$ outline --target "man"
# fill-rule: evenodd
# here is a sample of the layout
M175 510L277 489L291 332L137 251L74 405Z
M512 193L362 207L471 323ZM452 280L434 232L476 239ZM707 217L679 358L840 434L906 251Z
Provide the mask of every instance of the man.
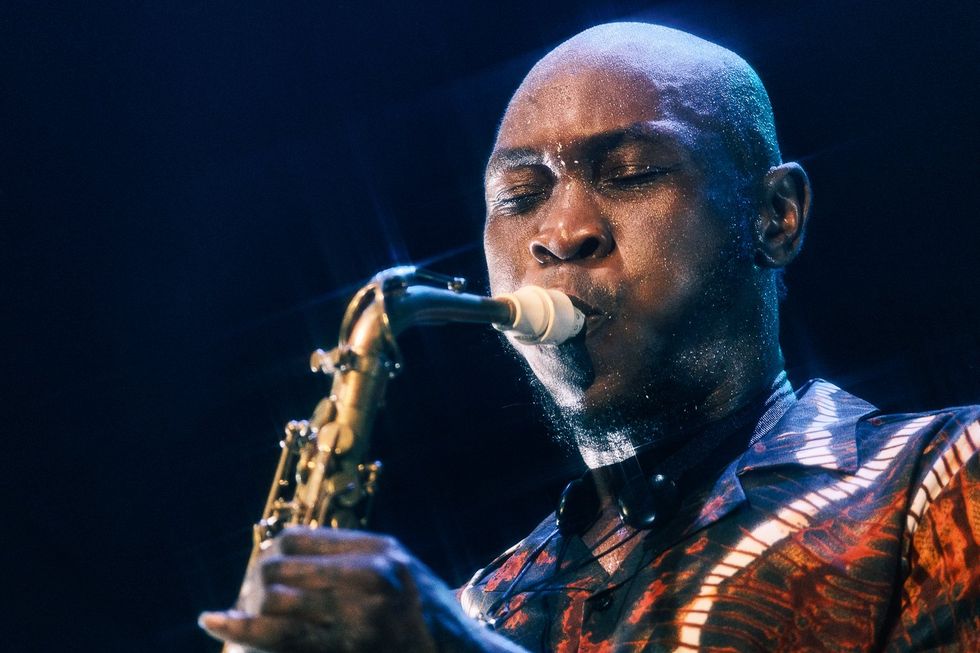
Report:
M262 565L255 614L222 613L202 615L203 626L216 636L268 651L761 650L969 650L978 643L980 582L979 409L956 409L918 416L881 416L870 405L823 381L793 392L785 378L777 335L780 273L800 249L810 203L809 181L799 165L781 162L768 97L753 70L733 53L684 33L651 25L617 24L595 27L560 45L531 70L508 106L487 168L485 250L494 293L532 284L562 289L588 314L585 335L555 348L514 344L551 401L558 429L581 453L591 472L568 486L555 516L473 578L455 597L394 541L353 532L293 530L280 537Z

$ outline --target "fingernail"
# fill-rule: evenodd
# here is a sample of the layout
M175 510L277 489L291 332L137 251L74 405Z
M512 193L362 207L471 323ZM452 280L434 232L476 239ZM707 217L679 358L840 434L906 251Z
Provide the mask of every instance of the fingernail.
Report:
M219 629L223 628L227 624L228 618L223 612L202 612L198 619L198 625L206 630Z

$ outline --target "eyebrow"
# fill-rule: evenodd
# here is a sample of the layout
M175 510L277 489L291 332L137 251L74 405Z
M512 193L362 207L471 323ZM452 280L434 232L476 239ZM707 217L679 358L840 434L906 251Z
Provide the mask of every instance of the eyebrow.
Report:
M519 147L515 148L505 148L495 151L491 156L486 168L485 177L489 177L505 169L523 167L527 167L544 164L544 153L533 148L527 147Z
M590 135L574 141L569 145L568 150L593 151L600 148L608 150L630 142L645 142L671 144L688 144L690 140L688 129L678 122L671 120L659 120L634 123L625 127ZM546 156L543 151L530 147L515 147L496 150L491 156L486 168L485 177L487 178L506 169L544 165Z

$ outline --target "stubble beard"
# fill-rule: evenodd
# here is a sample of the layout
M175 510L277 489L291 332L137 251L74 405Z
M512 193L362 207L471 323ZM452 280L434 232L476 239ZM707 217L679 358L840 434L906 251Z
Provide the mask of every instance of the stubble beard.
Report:
M626 402L603 401L598 406L591 397L605 398L616 393L606 389L604 382L595 378L595 373L584 343L579 340L563 346L560 352L554 352L534 366L515 347L509 347L523 367L537 405L541 408L549 423L552 439L567 451L578 453L591 468L621 461L633 455L637 449L653 447L661 438L663 428L659 420L650 418L647 412L654 406L646 389L638 391L639 399Z
M669 450L717 416L709 409L707 393L719 385L721 376L737 373L738 359L733 350L744 344L711 339L674 349L650 346L658 351L644 351L633 354L650 363L644 369L646 373L635 379L618 378L614 369L598 379L583 340L578 339L547 356L536 358L534 367L515 347L508 347L522 364L536 400L550 424L552 437L563 449L580 454L586 464L593 468L623 461L639 451Z

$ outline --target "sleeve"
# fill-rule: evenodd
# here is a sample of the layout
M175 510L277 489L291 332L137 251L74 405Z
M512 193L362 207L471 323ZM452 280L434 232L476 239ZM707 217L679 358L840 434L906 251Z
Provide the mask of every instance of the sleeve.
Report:
M883 648L888 651L980 651L980 454L980 424L974 411L966 428L952 420L945 432L958 431L942 448L930 456L922 480L913 488L905 535L907 572L902 589L896 622Z

